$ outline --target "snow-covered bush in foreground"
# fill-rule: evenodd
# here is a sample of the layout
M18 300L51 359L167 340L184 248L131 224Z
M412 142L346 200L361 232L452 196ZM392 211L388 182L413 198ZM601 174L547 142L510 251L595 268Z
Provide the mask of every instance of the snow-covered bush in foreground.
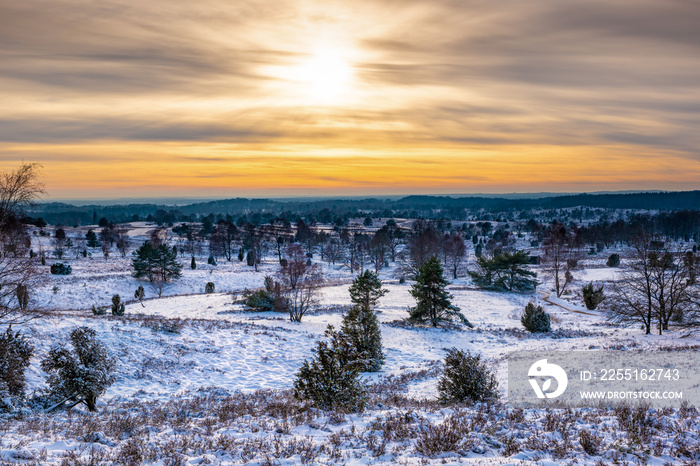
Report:
M25 383L25 370L29 365L29 361L33 353L34 349L27 339L18 332L14 332L9 325L6 332L0 335L0 398L4 395L19 396L24 393Z
M329 342L321 341L317 342L314 359L304 362L293 385L297 399L310 401L317 406L324 409L337 409L345 411L358 411L364 407L366 395L359 378L359 371L362 365L358 363L357 353L352 342L341 332L335 332L330 325L325 334Z
M470 403L492 401L498 398L497 388L498 384L493 373L481 359L481 355L462 351L452 347L445 359L445 368L438 384L439 401L446 404L453 403Z
M87 327L79 327L71 332L70 337L73 348L72 352L59 343L53 346L41 364L42 369L50 374L47 381L53 393L64 399L60 404L70 400L75 401L75 404L84 403L90 411L95 411L97 398L113 383L114 379L112 373L114 369L114 362L109 356L106 348L96 337L95 331Z

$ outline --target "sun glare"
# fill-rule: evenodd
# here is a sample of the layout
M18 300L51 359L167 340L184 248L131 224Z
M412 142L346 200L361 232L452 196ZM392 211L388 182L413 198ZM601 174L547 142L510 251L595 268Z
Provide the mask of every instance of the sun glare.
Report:
M308 85L308 91L311 96L319 100L326 101L331 101L339 97L348 90L352 76L352 69L350 65L340 57L337 52L330 50L320 50L306 62L301 65L297 76L300 81Z

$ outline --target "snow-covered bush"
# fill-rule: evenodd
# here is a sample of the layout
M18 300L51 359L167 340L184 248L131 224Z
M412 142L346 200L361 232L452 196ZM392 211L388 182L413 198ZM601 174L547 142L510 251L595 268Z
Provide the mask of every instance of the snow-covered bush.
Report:
M208 264L216 267L217 263L213 255L210 255L208 258Z
M60 343L54 344L41 364L42 369L49 374L47 381L52 393L64 398L63 402L70 400L80 403L85 403L90 411L95 411L97 398L104 393L113 382L114 362L110 357L106 348L96 337L95 331L87 327L78 327L71 332L70 337L73 349L69 350Z
M18 332L13 332L10 325L4 334L0 334L0 397L6 395L15 396L19 396L24 393L25 381L25 370L29 366L29 362L34 350L33 346Z
M72 273L72 269L70 265L61 263L56 263L52 265L51 264L50 273L56 275L69 275Z
M91 309L93 314L97 316L104 315L106 314L106 308L102 307L96 307L94 304Z
M593 287L593 283L589 283L589 284L582 287L582 294L585 305L587 309L592 310L596 309L597 307L605 298L603 291L603 285L597 288Z
M352 342L341 332L335 332L332 326L328 326L325 335L330 341L318 341L315 351L315 357L310 361L304 361L294 383L294 395L297 399L311 402L321 409L333 409L352 412L362 410L366 403L366 393L362 387L359 372L360 368L357 362L357 356Z
M212 282L207 282L205 286L205 293L210 294L215 292L215 284Z
M453 348L448 351L445 361L445 367L441 378L438 383L439 401L444 404L465 402L472 403L494 400L498 397L497 388L498 384L494 374L481 359L481 355L473 354Z
M121 302L121 298L119 294L115 294L112 298L112 305L111 307L112 315L117 316L123 316L125 312L125 306L126 305Z
M522 325L529 331L533 333L549 332L551 331L550 316L545 312L541 306L536 306L531 302L527 304L527 305L521 319Z

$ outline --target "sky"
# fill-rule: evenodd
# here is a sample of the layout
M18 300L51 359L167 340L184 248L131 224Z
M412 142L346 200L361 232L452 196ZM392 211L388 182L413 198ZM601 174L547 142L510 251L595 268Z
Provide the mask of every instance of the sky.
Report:
M23 161L43 164L42 177L51 198L92 198L165 196L250 197L526 192L587 192L603 190L700 190L700 3L696 0L498 0L323 0L199 0L195 2L178 0L0 0L0 171L12 170Z

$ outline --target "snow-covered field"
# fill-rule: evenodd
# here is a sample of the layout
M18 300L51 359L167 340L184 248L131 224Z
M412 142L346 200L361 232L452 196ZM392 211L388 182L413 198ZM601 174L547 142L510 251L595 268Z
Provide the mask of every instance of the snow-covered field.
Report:
M183 276L158 298L147 286L144 304L132 300L139 281L131 277L130 258L94 257L64 260L74 268L71 276L51 276L46 265L31 298L34 306L53 311L51 315L21 326L37 347L27 375L29 391L44 389L44 375L38 363L54 341L65 341L72 328L85 325L94 329L118 361L116 381L99 401L97 414L80 410L47 414L31 411L0 420L0 463L5 464L291 464L300 463L394 464L457 463L480 464L674 464L698 459L698 418L696 410L642 412L645 432L624 422L627 414L606 409L554 410L520 410L507 406L507 355L510 351L685 347L699 344L697 338L679 339L678 331L659 336L645 336L636 328L611 327L597 311L586 311L577 293L583 283L613 280L617 270L598 265L578 272L571 294L544 302L549 283L541 285L542 294L524 295L477 291L466 277L453 280L448 290L475 329L409 327L402 323L414 301L410 294L411 281L400 285L391 267L380 272L389 293L380 300L379 314L386 362L381 373L363 376L368 387L375 387L371 405L361 414L346 415L299 408L288 394L297 371L329 324L337 327L350 303L348 286L353 276L339 266L323 266L329 285L322 289L319 309L293 324L284 314L247 312L236 300L242 289L262 287L264 276L278 269L272 257L257 272L238 261L207 265L205 256L194 271L183 258ZM451 408L441 407L434 402L442 359L452 346L484 355L496 372L503 405ZM523 331L519 317L529 300L541 305L552 315L554 334L535 336ZM130 300L124 317L92 316L91 305L107 306L115 292ZM451 450L441 451L439 439L447 441L449 432L462 432ZM600 444L586 454L581 436L585 430ZM216 284L215 294L203 294L207 281ZM162 331L164 324L179 327L179 333ZM132 231L137 242L147 229Z

